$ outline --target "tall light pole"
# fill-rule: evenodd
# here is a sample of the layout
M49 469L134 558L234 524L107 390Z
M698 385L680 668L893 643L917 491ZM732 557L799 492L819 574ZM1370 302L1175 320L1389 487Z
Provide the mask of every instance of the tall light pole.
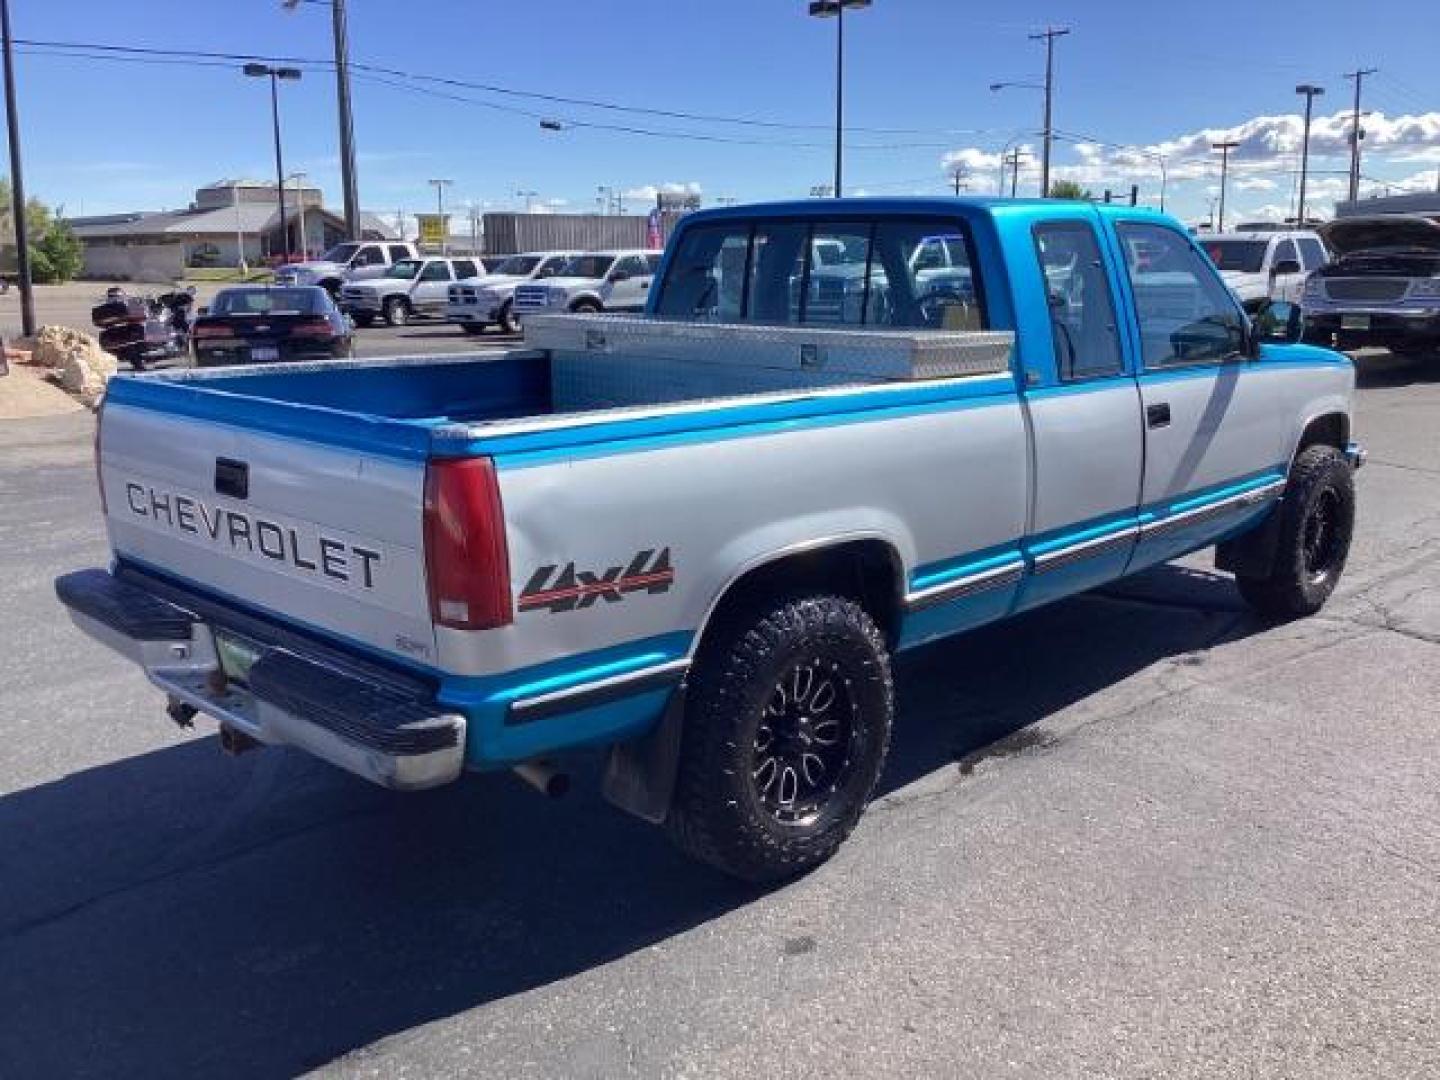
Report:
M304 201L304 192L303 181L308 179L307 174L301 172L291 173L288 179L293 180L296 185L296 198L300 239L300 248L302 259L306 257L308 246Z
M14 69L13 44L8 0L0 0L0 28L3 32L4 83L11 168L12 212L17 248L17 271L21 302L22 332L26 337L33 336L36 330L27 230L25 214L26 202L24 187Z
M1311 84L1301 84L1296 87L1296 93L1305 96L1306 101L1303 132L1297 215L1297 227L1304 229L1306 220L1306 194L1308 167L1308 153L1314 98L1324 94L1324 88Z
M1377 73L1378 68L1360 68L1343 76L1347 79L1354 80L1355 86L1350 137L1351 143L1351 155L1348 191L1348 200L1353 203L1358 199L1361 170L1361 141L1363 137L1361 126L1361 104L1362 84L1365 76Z
M848 8L860 9L870 6L872 0L811 0L808 6L809 16L820 18L835 17L837 28L836 46L835 137L834 195L838 199L842 194L843 146L843 115L844 11Z
M532 200L538 196L538 192L533 190L522 189L515 191L515 196L525 200L525 213L528 214L532 212Z
M281 237L286 250L282 255L288 255L289 244L284 190L285 182L281 143L280 120L278 106L278 80L298 80L302 77L299 69L288 67L275 67L261 63L246 63L242 71L248 77L269 77L272 102L272 118L277 185L277 192Z
M437 202L437 215L440 226L445 232L442 238L441 251L442 255L448 252L448 227L444 219L444 188L454 182L449 179L439 179L433 178L428 180L429 184L435 187Z
M1003 81L989 84L989 89L992 93L1011 88L1029 89L1045 93L1047 102L1045 112L1046 125L1043 134L1046 141L1047 153L1046 161L1048 162L1048 148L1052 133L1049 124L1049 96L1045 84L1020 81ZM1004 164L1008 158L1002 150L1001 194L1004 195ZM1046 193L1048 182L1048 177L1039 191L1042 196ZM1011 146L1016 140L1012 139L1006 146ZM1012 191L1012 197L1016 194Z
M336 72L339 137L339 158L346 239L361 240L360 212L357 188L351 98L346 0L328 0L331 9L334 64ZM281 0L282 6L291 11L295 11L303 0ZM312 3L325 3L327 0L306 0Z
M1041 173L1041 197L1048 196L1049 188L1053 133L1052 121L1053 103L1053 56L1055 39L1070 34L1069 28L1048 27L1045 31L1029 35L1031 40L1044 40L1046 49L1046 64L1044 86L1044 128Z
M1222 158L1219 200L1219 215L1217 232L1224 232L1225 205L1228 171L1228 159L1230 151L1237 148L1241 143L1235 141L1227 141L1211 144L1213 149L1221 152Z

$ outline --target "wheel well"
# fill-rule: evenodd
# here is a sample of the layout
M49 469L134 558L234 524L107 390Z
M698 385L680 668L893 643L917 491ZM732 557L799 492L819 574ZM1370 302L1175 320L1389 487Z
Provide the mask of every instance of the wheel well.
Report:
M1296 448L1296 456L1311 445L1326 445L1335 447L1343 451L1349 440L1349 419L1342 413L1331 413L1312 419L1307 425Z
M891 646L899 637L903 576L900 559L892 546L881 539L867 538L841 542L821 548L785 555L748 570L728 586L706 621L705 633L738 610L772 607L781 597L821 593L846 597L857 601L875 621Z
M598 310L603 310L603 305L601 301L594 297L588 296L581 296L572 301L569 305L569 310L573 312L581 307L592 307Z

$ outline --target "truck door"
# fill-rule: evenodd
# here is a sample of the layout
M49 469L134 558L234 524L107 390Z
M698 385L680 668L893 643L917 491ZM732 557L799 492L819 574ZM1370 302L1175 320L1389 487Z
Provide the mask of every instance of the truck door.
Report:
M1143 462L1143 435L1133 361L1117 315L1116 265L1105 257L1094 211L1078 208L1032 226L1035 280L1028 285L1032 302L1044 302L1052 364L1047 369L1042 347L1024 355L1027 405L1033 429L1035 478L1030 534L1025 546L1030 568L1018 606L1028 607L1120 577L1129 561L1138 534L1137 509ZM1016 289L1026 289L1031 267L1016 267Z
M412 305L419 311L431 313L437 312L445 303L448 297L448 287L452 280L451 267L448 261L440 259L427 261L422 268L412 291Z
M1157 222L1121 221L1115 225L1127 272L1125 286L1133 298L1134 332L1140 345L1139 387L1145 424L1144 479L1141 500L1142 529L1134 566L1159 563L1211 542L1255 512L1251 494L1283 475L1285 424L1278 422L1273 386L1245 359L1245 313L1197 247L1180 231Z
M644 258L638 255L626 255L618 259L609 276L610 291L606 301L607 308L621 311L641 309L645 305L651 280L652 271Z

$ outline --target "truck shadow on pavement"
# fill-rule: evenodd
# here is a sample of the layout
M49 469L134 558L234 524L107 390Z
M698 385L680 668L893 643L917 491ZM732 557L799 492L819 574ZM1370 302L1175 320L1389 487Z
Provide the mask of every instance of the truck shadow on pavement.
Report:
M224 758L214 737L184 737L176 746L80 772L0 801L0 1075L288 1076L392 1035L580 973L702 924L763 896L683 859L655 830L603 806L588 775L568 801L546 802L509 776L484 777L421 795L393 796L287 750ZM1068 601L905 657L898 669L900 716L882 795L938 769L967 767L984 748L1157 662L1183 656L1258 630L1222 577L1169 566L1100 594Z
M1366 389L1400 387L1440 382L1440 348L1428 355L1415 357L1398 357L1389 353L1373 354L1352 358L1355 362L1357 387Z

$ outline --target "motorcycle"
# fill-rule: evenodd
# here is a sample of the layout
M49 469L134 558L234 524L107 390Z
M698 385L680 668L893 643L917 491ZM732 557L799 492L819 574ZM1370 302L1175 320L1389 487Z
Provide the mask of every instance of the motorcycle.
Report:
M194 286L153 296L128 295L121 287L111 287L102 302L91 309L92 322L100 331L100 346L137 371L145 371L147 363L184 357L188 354L191 320L190 312L195 300Z

